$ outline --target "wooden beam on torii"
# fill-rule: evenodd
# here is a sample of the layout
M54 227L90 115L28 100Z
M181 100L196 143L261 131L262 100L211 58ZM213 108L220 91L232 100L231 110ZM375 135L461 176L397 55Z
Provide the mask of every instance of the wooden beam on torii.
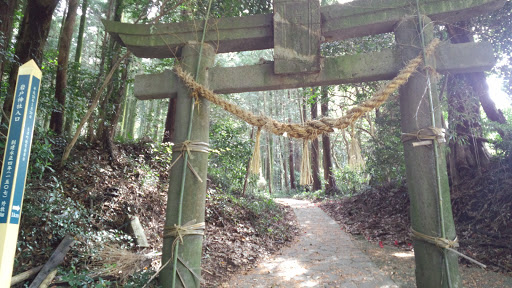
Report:
M273 61L262 64L234 67L213 67L209 69L208 74L210 89L216 93L223 94L285 89L354 83L360 83L383 80L392 80L403 66L399 49L384 49L383 51L371 53L333 57L321 59L322 70L317 73L285 74L277 75L273 73L274 65ZM472 43L454 44L444 43L436 50L434 58L437 65L437 72L442 74L451 73L464 73L490 70L496 64L491 44L484 41L484 43ZM171 69L158 74L135 75L134 94L139 100L156 99L162 99L176 96L179 79ZM480 55L474 58L470 55Z
M321 33L320 42L327 42L392 32L396 23L405 16L417 14L415 1L403 0L362 0L349 3L325 6L320 8ZM137 56L143 58L173 58L179 55L180 48L189 41L199 42L203 31L197 27L203 27L205 21L190 21L177 23L159 24L131 24L109 21L103 21L107 31ZM233 52L274 48L275 35L274 30L275 18L273 14L240 17L209 19L205 42L213 46L217 53ZM506 0L420 0L420 13L440 23L451 23L491 12L503 6ZM295 4L300 1L281 1Z
M506 0L419 0L420 12L416 10L416 0L361 0L342 5L334 5L320 8L317 0L274 0L274 14L209 20L202 59L197 81L219 93L229 93L360 82L391 79L409 59L421 52L421 34L428 40L433 37L432 25L425 16L424 21L428 26L419 26L417 14L427 15L441 24L462 20L492 11L502 6ZM434 152L432 145L416 147L410 142L404 142L408 187L411 200L412 229L434 237L444 237L452 240L455 233L450 203L444 156ZM118 41L140 57L160 58L181 57L182 69L195 74L199 56L200 22L147 25L133 25L105 21L106 28ZM429 69L420 69L400 91L402 129L403 133L412 133L431 126L440 126L437 94L433 93L433 108L424 98L430 82L426 74ZM200 183L193 175L185 180L186 191L182 202L178 196L181 172L188 165L179 160L171 171L166 219L167 228L193 220L200 222L204 221L206 180ZM186 128L190 114L187 109L194 102L185 86L170 71L159 74L137 76L136 81L136 96L142 99L168 98L177 95L175 143L186 142ZM460 287L456 257L424 241L415 239L416 273L417 287ZM479 71L491 68L494 63L492 48L487 44L444 44L428 60L429 66L442 73L455 73ZM398 49L366 54L351 55L322 59L320 55L320 43L377 34L395 31ZM192 235L186 237L178 252L185 264L178 262L177 268L188 287L199 287L199 283L193 274L200 274L202 236ZM244 67L227 68L213 67L215 53L263 49L274 48L274 62ZM201 99L201 108L193 119L192 141L208 142L209 104ZM190 163L200 178L206 179L207 154L196 153ZM163 264L171 257L172 241L176 238L164 239ZM159 274L164 287L170 287L171 274L168 266ZM183 205L183 215L177 215L179 205ZM182 152L173 152L173 159L177 159ZM446 231L437 231L443 225ZM431 107L435 113L435 118L430 112ZM407 20L397 23L409 15ZM444 216L438 217L441 210Z

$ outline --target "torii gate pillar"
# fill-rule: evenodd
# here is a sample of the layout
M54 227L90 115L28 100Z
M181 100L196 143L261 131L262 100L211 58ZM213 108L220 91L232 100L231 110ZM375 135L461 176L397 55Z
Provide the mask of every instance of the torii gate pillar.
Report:
M165 226L170 227L181 225L193 220L197 223L204 222L205 218L206 185L208 154L192 152L194 158L189 158L189 162L202 180L202 183L189 169L184 185L183 201L180 209L180 191L182 183L183 168L187 165L181 157L172 168L170 174ZM203 235L187 235L183 244L180 243L178 256L186 262L187 268L178 260L177 269L187 287L199 287L200 283L188 269L189 268L194 271L197 275L201 275L200 262L201 264ZM196 81L208 87L207 71L214 65L215 53L214 48L208 44L203 44L202 54L201 58L199 54L201 43L188 43L182 49L180 62L183 70L195 75L199 59L201 59L198 76ZM175 129L174 144L180 144L187 140L188 130L191 108L195 100L191 97L189 89L179 82L177 88L176 131ZM192 119L191 141L209 143L209 102L202 97L195 108ZM160 273L159 280L163 287L171 287L172 277L172 269L173 263L168 264ZM174 237L164 238L163 247L162 264L167 263L171 257ZM182 152L173 152L172 159L177 159ZM177 279L175 287L183 287L181 282Z
M403 143L406 166L406 173L410 204L411 227L422 234L442 238L443 233L439 230L444 226L445 234L444 238L452 240L456 237L455 228L451 207L449 186L443 145L432 140L432 145L414 147L411 140ZM409 80L407 84L400 88L400 101L401 125L403 133L414 133L422 129L432 127L442 127L440 106L435 77L430 77L430 85L427 76L428 70L420 68ZM457 256L453 253L421 240L414 239L414 249L416 268L416 283L419 288L437 287L448 288L456 288L461 287L461 283L458 268ZM419 20L417 16L405 19L398 23L395 30L396 41L400 48L402 59L405 63L422 53L421 32L427 45L433 38L433 25L430 19L426 17L422 17L423 27L418 24ZM428 65L435 69L435 64L431 59L427 59ZM429 100L429 88L432 88L432 104ZM439 149L436 155L433 145L438 145Z

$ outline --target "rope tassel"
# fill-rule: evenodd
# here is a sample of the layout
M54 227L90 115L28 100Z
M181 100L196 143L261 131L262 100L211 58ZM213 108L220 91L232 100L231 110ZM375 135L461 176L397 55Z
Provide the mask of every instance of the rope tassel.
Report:
M254 174L259 175L261 164L260 149L260 145L261 127L258 127L258 128L255 141L255 145L250 165L250 170L249 168L250 173Z
M303 140L303 150L301 163L300 180L300 185L311 185L313 181L311 169L310 157L309 153L308 140L304 139L306 140Z

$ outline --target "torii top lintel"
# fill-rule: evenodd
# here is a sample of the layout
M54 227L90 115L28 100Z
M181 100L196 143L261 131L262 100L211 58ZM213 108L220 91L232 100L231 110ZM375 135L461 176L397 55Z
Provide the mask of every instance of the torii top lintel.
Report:
M275 52L278 58L288 58L285 62L289 62L291 55L299 61L318 54L319 43L391 32L395 24L404 16L417 14L416 1L406 0L360 0L347 3L320 7L318 0L274 0L274 14L257 15L241 17L210 19L205 41L215 47L218 53L278 48ZM107 31L118 41L140 58L171 58L179 56L179 48L191 41L197 41L201 38L203 23L196 21L162 24L131 24L109 21L103 21ZM506 0L420 0L420 12L441 23L448 23L466 19L493 11L503 6ZM317 59L309 62L313 64L298 68L297 72L316 72L319 68ZM291 46L302 51L294 56L292 51L286 50ZM292 63L292 67L283 66L283 73L291 69L297 69ZM280 73L279 67L276 73Z

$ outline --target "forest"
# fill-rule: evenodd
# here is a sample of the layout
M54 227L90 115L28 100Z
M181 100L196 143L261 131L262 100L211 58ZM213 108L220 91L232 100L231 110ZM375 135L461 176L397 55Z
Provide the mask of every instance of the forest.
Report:
M170 171L177 160L172 158L176 126L184 123L176 120L176 98L140 100L136 96L136 75L164 73L178 65L178 58L138 58L105 29L106 21L141 24L192 22L199 27L204 20L274 13L272 0L0 0L0 101L2 108L0 131L0 152L9 148L7 141L19 66L33 59L42 72L40 92L13 269L13 287L162 287L155 278L161 265L162 247ZM209 109L209 148L206 186L205 233L201 266L202 287L217 287L293 242L303 233L291 208L277 203L276 198L304 199L321 208L339 223L343 230L369 245L412 252L406 166L401 125L400 97L397 91L381 106L367 113L344 129L336 129L307 141L275 135L245 122L215 105L198 105L197 110ZM489 42L497 62L491 71L438 74L436 88L445 140L440 153L445 154L454 220L461 252L487 265L487 270L505 277L512 277L511 175L512 168L512 1L506 0L503 7L491 13L452 23L436 23L433 34L443 42L455 44ZM218 96L256 115L263 115L283 123L303 123L324 117L342 118L352 108L370 99L384 84L384 80L360 83L266 91L223 94ZM321 43L320 52L322 58L388 51L396 46L393 32ZM217 53L213 67L231 67L266 64L274 60L274 49ZM70 235L75 241L67 255L46 275L45 286L28 286L60 243ZM391 278L402 287L417 287L402 273L391 273ZM138 221L148 239L144 245L136 241L132 225ZM323 6L352 1L320 0ZM459 266L476 267L472 262L460 259ZM489 287L506 287L496 283L485 284ZM254 172L254 155L260 164ZM16 277L27 270L28 276Z

